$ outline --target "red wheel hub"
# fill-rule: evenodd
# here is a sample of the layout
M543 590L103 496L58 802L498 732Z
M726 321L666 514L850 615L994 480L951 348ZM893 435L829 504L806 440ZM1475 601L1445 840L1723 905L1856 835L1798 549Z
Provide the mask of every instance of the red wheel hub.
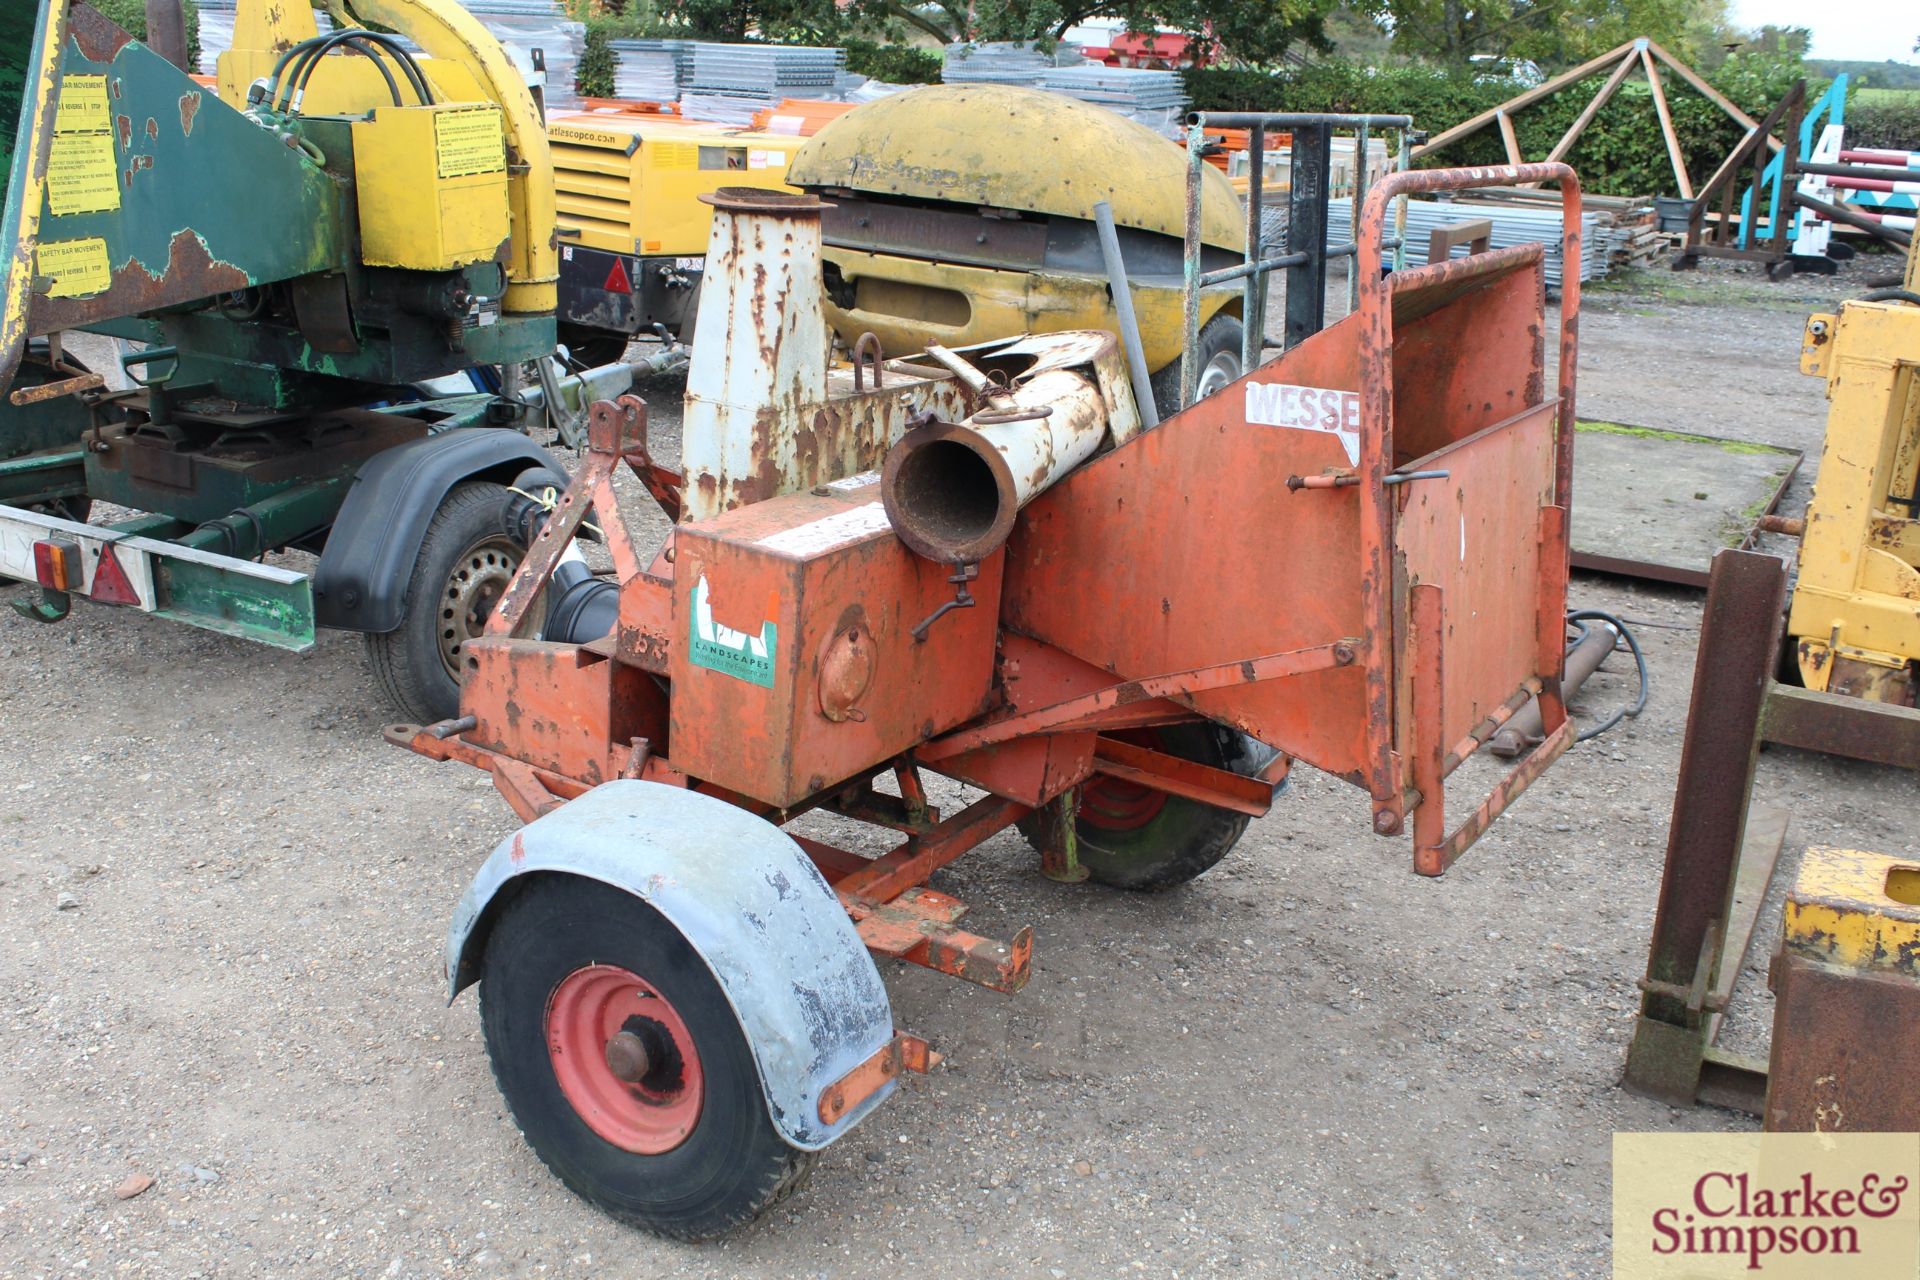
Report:
M558 1088L584 1123L597 1135L617 1148L639 1154L658 1155L676 1148L697 1126L704 1096L700 1058L689 1030L674 1006L653 986L626 968L604 964L580 968L561 980L549 998L545 1015L546 1042Z
M1096 829L1116 831L1134 830L1144 826L1160 814L1168 798L1167 793L1135 783L1096 773L1082 783L1077 814L1078 820ZM1157 732L1150 728L1113 733L1109 737L1154 750L1164 750Z

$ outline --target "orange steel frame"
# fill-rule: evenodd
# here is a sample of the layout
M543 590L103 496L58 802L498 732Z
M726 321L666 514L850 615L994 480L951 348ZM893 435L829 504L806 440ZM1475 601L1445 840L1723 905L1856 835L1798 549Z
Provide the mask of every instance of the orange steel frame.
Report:
M1572 745L1576 734L1567 716L1561 691L1576 409L1581 199L1578 178L1570 166L1557 163L1395 173L1379 184L1358 240L1358 262L1380 261L1385 202L1395 194L1521 183L1557 181L1563 200L1561 324L1553 453L1553 501L1539 508L1538 536L1543 549L1534 641L1539 685L1528 680L1455 743L1442 737L1444 623L1440 586L1419 583L1408 588L1414 661L1412 779L1415 802L1415 871L1432 876L1444 872L1532 781ZM1447 833L1443 805L1443 779L1534 695L1540 699L1545 741L1505 777L1457 830ZM1369 508L1365 539L1370 573L1369 598L1378 644L1390 620L1391 602L1377 588L1393 529L1385 488L1362 485ZM1363 276L1361 307L1367 330L1364 344L1391 357L1390 296L1421 280L1409 272L1385 278ZM1371 666L1368 692L1376 760L1383 762L1389 792L1401 791L1399 807L1376 796L1376 830L1390 814L1397 831L1407 796L1393 776L1391 747L1376 727L1388 693L1386 677ZM1390 465L1390 432L1362 436L1365 476L1377 482ZM1437 282L1469 278L1493 259L1492 253L1422 267ZM1362 388L1372 420L1391 422L1390 378Z
M1008 551L993 709L782 810L676 770L668 744L668 655L674 642L672 540L645 566L617 515L613 473L626 463L671 516L680 479L648 456L645 405L632 396L592 406L586 463L545 524L481 639L470 644L461 718L433 726L391 725L388 740L426 756L481 767L526 822L603 782L624 776L702 790L780 823L819 807L904 833L894 850L872 859L798 836L873 950L1007 992L1026 982L1032 931L998 942L958 928L965 904L925 886L933 873L1028 814L1071 821L1072 788L1097 772L1248 814L1264 814L1293 757L1327 770L1368 791L1376 833L1395 835L1411 813L1415 871L1438 876L1574 741L1560 693L1577 350L1579 193L1573 170L1561 163L1390 174L1370 191L1356 261L1379 263L1387 205L1398 193L1557 181L1564 195L1564 281L1557 396L1545 393L1541 246L1507 248L1383 276L1363 272L1358 310L1248 376L1355 389L1361 398L1358 461L1349 467L1333 436L1250 425L1243 391L1233 387L1088 463L1025 508ZM511 639L589 510L597 510L622 588L614 634L579 646ZM1243 777L1106 736L1116 730L1207 718L1248 731L1284 752L1259 777ZM1451 830L1444 809L1445 779L1533 695L1541 701L1547 738ZM989 794L945 818L926 802L921 767L985 788ZM1195 519L1189 505L1195 486L1210 481L1217 506ZM1258 519L1261 533L1232 546L1221 530ZM894 776L898 797L872 787L883 773Z

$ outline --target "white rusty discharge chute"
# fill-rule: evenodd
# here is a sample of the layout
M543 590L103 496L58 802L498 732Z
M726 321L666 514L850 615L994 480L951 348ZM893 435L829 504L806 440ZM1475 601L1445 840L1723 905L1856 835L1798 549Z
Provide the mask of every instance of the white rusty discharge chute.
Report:
M705 520L733 508L874 470L918 414L963 418L979 398L948 370L881 356L878 340L869 335L860 340L865 356L860 369L829 365L829 333L823 313L821 203L817 198L751 188L723 188L702 199L715 206L684 404L682 521Z
M769 418L792 419L775 407L822 404L828 397L828 337L821 304L820 202L814 197L742 188L724 188L702 200L715 206L704 285L698 304L694 347L684 401L683 466L685 478L683 520L699 520L771 492L743 492L744 487L764 483L767 476L791 469L791 430L774 430Z
M975 564L1005 543L1020 508L1099 451L1104 443L1122 444L1141 431L1140 419L1115 338L1104 331L1071 331L1023 338L962 353L931 347L928 354L985 399L988 404L960 423L937 421L912 429L887 455L882 484L884 507L897 535L918 554L945 564Z

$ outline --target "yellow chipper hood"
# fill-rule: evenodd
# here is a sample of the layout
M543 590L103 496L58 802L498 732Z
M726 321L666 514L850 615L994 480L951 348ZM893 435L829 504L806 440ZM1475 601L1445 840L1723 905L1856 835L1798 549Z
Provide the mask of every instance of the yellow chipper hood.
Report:
M807 189L838 188L873 194L1015 210L1091 220L1096 202L1109 201L1118 225L1183 238L1187 158L1178 144L1103 107L1044 91L999 85L933 85L893 94L858 107L832 122L795 154L787 181ZM1202 189L1202 241L1238 253L1246 243L1237 196L1223 172L1206 165Z

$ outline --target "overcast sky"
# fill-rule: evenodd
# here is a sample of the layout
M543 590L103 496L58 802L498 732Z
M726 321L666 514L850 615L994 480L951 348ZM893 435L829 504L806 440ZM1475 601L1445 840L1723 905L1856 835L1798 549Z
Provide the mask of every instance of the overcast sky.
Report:
M1920 62L1920 56L1913 52L1915 42L1920 39L1920 5L1911 0L1826 0L1812 5L1805 0L1731 0L1731 16L1738 27L1755 27L1766 24L1809 27L1812 33L1812 55L1820 58L1911 61Z

